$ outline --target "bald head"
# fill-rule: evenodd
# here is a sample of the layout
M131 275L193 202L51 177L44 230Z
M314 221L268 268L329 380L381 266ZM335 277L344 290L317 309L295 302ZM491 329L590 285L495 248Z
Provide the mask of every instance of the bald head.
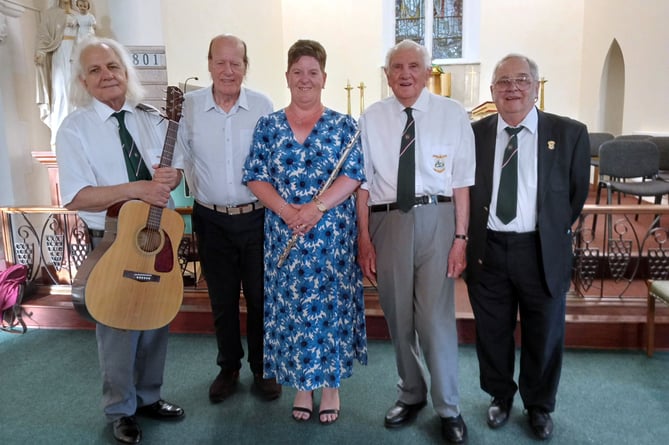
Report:
M249 60L248 61L247 49L246 45L244 41L237 37L232 35L227 34L225 35L219 35L213 38L210 42L208 53L208 60L212 60L212 55L216 48L222 45L235 45L239 48L240 52L243 56L242 57L245 68L246 70L248 68Z

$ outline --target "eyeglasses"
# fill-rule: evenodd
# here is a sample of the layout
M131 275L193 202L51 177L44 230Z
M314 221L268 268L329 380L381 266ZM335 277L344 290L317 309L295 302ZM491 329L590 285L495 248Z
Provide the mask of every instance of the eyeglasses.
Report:
M496 80L493 84L494 87L501 90L509 90L513 89L514 85L520 90L523 91L529 89L533 82L533 78L524 75L519 77L513 78L503 78Z

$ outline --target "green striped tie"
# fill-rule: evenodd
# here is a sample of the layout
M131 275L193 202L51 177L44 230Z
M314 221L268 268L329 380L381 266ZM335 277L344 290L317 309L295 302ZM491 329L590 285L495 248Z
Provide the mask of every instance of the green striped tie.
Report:
M400 156L398 172L397 191L397 203L400 210L404 212L410 211L415 202L415 122L412 113L412 109L408 107L404 110L407 114L407 121L402 135Z
M510 136L510 138L504 153L497 199L496 216L506 225L516 217L517 205L518 172L518 134L524 127L515 128L509 127L504 128Z
M152 178L150 173L147 168L135 143L125 125L124 118L125 110L122 110L113 114L119 124L119 135L123 148L129 182L140 180L151 180Z

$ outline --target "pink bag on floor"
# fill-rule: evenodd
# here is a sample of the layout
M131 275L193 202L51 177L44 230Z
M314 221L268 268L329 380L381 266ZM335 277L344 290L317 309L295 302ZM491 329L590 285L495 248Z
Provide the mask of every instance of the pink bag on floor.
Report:
M25 325L20 316L21 311L20 304L20 299L27 276L27 267L23 264L9 266L6 270L0 271L0 319L2 330L10 330L19 323L23 326L23 332L25 332Z

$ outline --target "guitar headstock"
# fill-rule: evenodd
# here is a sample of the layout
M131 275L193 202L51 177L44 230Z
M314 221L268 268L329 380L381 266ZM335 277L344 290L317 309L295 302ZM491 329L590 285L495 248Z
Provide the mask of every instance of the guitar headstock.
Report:
M165 117L170 120L177 122L180 120L182 113L183 97L183 93L179 87L173 86L168 86L166 92L166 98Z

